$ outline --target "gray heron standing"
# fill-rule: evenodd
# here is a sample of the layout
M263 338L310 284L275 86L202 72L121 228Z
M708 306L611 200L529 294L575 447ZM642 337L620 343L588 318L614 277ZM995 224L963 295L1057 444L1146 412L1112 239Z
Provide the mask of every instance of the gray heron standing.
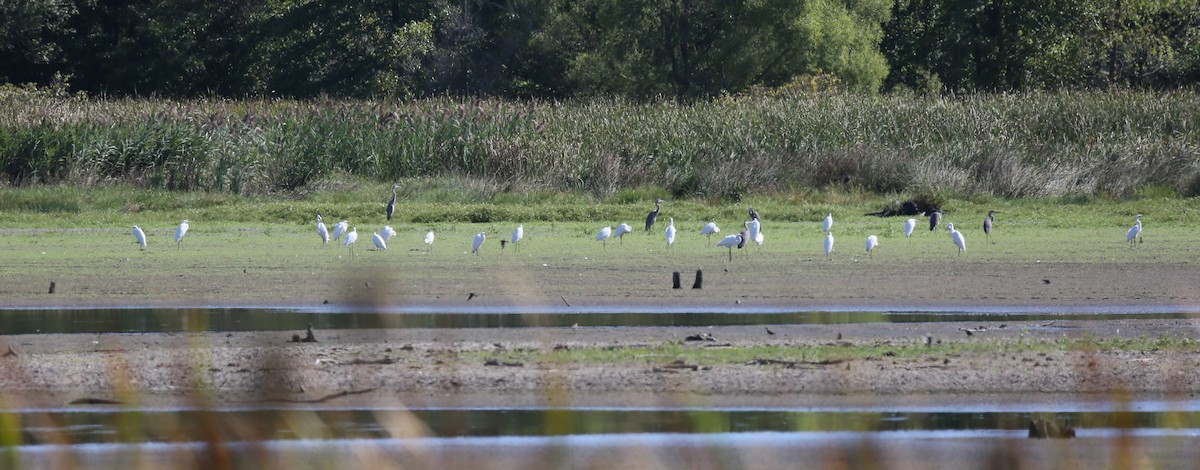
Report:
M983 230L985 234L985 237L990 243L995 244L994 240L991 239L990 235L992 231L994 222L994 215L998 211L990 210L988 214L983 223Z
M386 210L386 217L389 222L392 219L394 211L397 195L396 190L399 185L393 184L392 189L392 195L390 200L387 205Z
M655 223L658 215L661 209L662 199L656 199L655 202L656 209L648 213L645 222L645 231L649 232Z

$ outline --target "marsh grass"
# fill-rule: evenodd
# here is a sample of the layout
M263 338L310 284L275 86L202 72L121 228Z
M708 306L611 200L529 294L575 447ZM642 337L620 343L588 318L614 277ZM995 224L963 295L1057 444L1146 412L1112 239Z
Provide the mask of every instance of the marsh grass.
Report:
M837 94L796 97L733 97L690 105L606 100L561 102L436 99L408 102L364 101L221 101L101 100L37 91L0 92L0 168L9 184L60 183L88 186L117 180L141 187L256 194L301 191L343 174L381 183L417 178L460 183L426 188L438 197L461 199L496 193L539 194L550 192L582 193L602 198L697 198L736 201L757 195L828 188L877 193L949 194L964 197L1040 198L1069 196L1134 197L1147 191L1192 196L1200 194L1200 95L1193 93L1071 92L931 98Z

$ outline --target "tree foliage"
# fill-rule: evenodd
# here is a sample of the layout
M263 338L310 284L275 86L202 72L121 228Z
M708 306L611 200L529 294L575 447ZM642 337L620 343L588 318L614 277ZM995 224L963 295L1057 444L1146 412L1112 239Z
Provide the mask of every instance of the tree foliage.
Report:
M871 92L906 87L923 92L991 91L1093 87L1188 87L1200 79L1200 0L637 0L367 0L356 2L326 2L315 0L123 0L0 0L0 82L49 84L64 77L78 90L103 95L346 97L458 95L556 98L594 95L688 100L788 86L819 76L847 90Z

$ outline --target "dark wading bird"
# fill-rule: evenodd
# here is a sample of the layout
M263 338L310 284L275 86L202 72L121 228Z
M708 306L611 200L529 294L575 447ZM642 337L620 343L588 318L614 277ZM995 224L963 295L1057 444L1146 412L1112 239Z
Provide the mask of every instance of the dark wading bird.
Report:
M941 210L935 210L930 214L929 224L929 228L930 232L935 231L940 222L942 215Z
M655 223L658 215L661 209L661 203L664 202L662 199L656 199L655 203L656 209L648 213L645 223L645 230L649 232Z
M992 231L994 220L994 215L998 211L991 210L988 214L983 223L983 230L985 234L985 237L990 243L995 244L994 240L991 239L990 235Z
M386 217L389 222L391 220L394 212L395 204L397 197L396 189L399 186L394 184L392 188L392 195L390 200L387 205L386 210Z

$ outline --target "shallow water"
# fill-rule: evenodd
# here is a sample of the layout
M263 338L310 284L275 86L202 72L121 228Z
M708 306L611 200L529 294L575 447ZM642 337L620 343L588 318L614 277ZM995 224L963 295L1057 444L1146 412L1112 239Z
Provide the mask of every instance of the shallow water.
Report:
M651 435L757 433L808 433L810 439L835 438L842 433L889 436L899 432L918 432L927 437L960 438L996 434L1025 435L1031 418L1048 419L1077 428L1080 437L1110 435L1115 432L1136 432L1146 435L1200 436L1200 413L1194 402L1174 411L1070 411L1068 406L1058 410L959 411L937 410L912 411L864 410L724 409L574 408L421 408L408 410L389 408L308 408L304 407L148 410L97 407L9 411L4 418L20 424L22 444L70 443L75 445L86 444L200 441L213 434L252 440L349 439L375 439L401 437L396 424L398 416L415 418L424 424L420 437L441 438L494 438L646 434ZM1165 409L1176 403L1151 407Z
M328 308L74 308L0 309L0 334L117 333L197 332L206 331L296 331L311 325L318 329L439 328L508 328L541 327L700 326L841 324L864 323L992 322L1050 321L1071 319L1104 320L1188 319L1200 321L1200 312L1172 309L1158 309L1103 307L1045 309L1041 310L984 308L875 311L823 310L798 311L793 309L750 308L728 309L627 307L562 309L483 308L464 310L438 310L431 307L396 308L369 312L339 307Z

